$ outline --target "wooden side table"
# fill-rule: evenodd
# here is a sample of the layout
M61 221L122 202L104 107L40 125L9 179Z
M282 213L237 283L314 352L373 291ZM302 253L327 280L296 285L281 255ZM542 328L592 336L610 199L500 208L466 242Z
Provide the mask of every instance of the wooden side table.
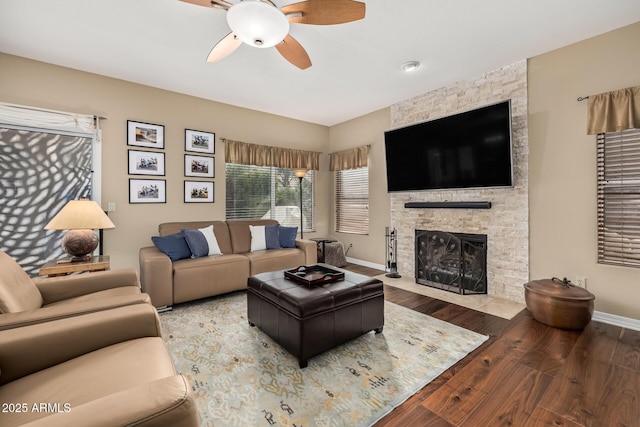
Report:
M100 256L93 256L88 261L72 262L69 260L52 260L47 262L39 271L39 276L60 276L72 273L102 271L110 269L110 260L108 255L102 255Z

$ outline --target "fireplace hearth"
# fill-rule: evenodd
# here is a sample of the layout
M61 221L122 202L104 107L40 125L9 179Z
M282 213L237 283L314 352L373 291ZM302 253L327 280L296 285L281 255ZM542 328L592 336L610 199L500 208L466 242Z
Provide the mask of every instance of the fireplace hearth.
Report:
M415 230L415 275L416 283L462 294L487 294L486 264L487 254L487 236L483 234L454 233L441 231Z

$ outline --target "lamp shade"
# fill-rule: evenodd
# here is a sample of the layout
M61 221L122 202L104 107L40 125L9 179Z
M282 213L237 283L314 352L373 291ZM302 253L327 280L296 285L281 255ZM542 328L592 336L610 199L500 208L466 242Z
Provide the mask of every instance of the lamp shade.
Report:
M97 202L86 199L70 200L63 208L45 227L46 230L69 230L63 238L61 246L65 252L73 256L72 261L83 261L89 258L89 254L93 252L98 246L99 242L99 237L91 230L96 229L111 229L116 227L102 209Z
M227 13L227 21L229 26L239 39L251 46L261 48L272 47L283 41L289 31L289 22L283 13L270 2L262 0L245 0L231 6Z
M305 176L308 171L307 169L297 168L295 169L293 169L294 174L299 178L304 178Z
M85 200L70 200L57 215L45 226L45 230L67 230L90 229L111 229L116 227L95 200Z

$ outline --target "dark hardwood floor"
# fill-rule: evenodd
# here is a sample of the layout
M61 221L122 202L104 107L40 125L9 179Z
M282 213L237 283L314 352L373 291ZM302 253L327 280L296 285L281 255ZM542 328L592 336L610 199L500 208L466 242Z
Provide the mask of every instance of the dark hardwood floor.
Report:
M624 426L640 426L640 332L592 321L583 331L569 331L548 327L534 320L526 309L510 320L504 319L385 285L385 299L387 300L491 337L486 342L377 423L375 427L416 426L563 426L567 427L586 426L601 427ZM359 273L374 276L385 272L351 264L344 268Z

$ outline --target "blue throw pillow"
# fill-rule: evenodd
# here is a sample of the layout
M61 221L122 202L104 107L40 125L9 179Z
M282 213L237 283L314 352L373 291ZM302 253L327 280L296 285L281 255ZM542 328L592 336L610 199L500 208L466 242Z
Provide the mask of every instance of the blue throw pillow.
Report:
M279 234L280 224L273 224L275 225L265 226L265 231L266 249L281 249L280 238L280 232Z
M295 248L295 241L297 234L298 227L287 227L281 226L279 229L280 241L280 245L284 248Z
M192 255L194 258L208 256L209 252L209 246L206 238L203 233L199 230L193 230L185 229L181 231L184 233L184 237Z
M191 257L191 252L182 232L166 236L152 236L152 241L157 248L168 256L169 256L172 261L189 258Z

